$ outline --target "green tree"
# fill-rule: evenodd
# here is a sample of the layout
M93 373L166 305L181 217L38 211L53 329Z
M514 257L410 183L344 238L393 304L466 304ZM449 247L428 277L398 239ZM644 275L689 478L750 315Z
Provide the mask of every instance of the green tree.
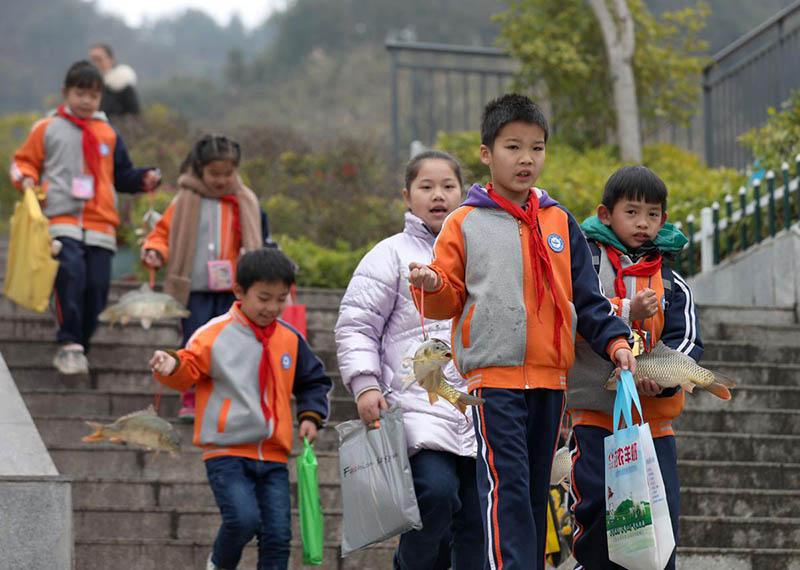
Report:
M550 104L553 129L560 139L577 146L605 144L615 129L615 117L609 64L600 27L587 0L505 0L510 8L497 17L502 25L500 42L521 65L516 87L535 91ZM633 64L640 116L644 124L654 124L657 119L667 118L678 123L686 123L691 116L700 92L699 76L706 58L702 54L707 44L698 38L709 11L705 3L665 13L658 19L649 12L642 0L626 0L634 21L635 45Z

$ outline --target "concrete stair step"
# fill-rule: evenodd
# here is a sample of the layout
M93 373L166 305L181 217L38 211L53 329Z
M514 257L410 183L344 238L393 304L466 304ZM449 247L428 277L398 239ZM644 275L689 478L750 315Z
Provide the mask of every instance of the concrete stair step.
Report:
M751 341L729 340L710 340L705 343L704 360L713 361L761 363L774 364L800 364L800 346L788 344L762 344L755 339Z
M705 304L697 306L700 322L701 330L711 329L718 323L761 324L771 325L783 324L788 325L797 324L797 317L794 309L790 307L768 306L754 306L750 307L729 305L713 305Z
M81 570L107 570L111 568L135 568L141 570L179 569L184 570L205 570L207 557L211 551L213 539L204 541L167 539L77 539L75 545L75 567ZM385 570L390 567L395 545L394 541L387 541L353 553L343 559L339 558L341 550L338 542L324 544L323 565L316 567L322 570ZM292 542L289 564L289 570L308 569L302 563L302 552L298 536ZM245 547L240 569L255 568L257 559L255 540Z
M117 417L145 408L154 403L154 392L114 392L91 390L65 390L27 390L21 392L30 412L33 417L52 415L91 418L99 415ZM358 417L356 405L352 398L334 397L330 399L331 410L329 421L336 423ZM175 418L180 408L180 398L178 393L167 388L160 396L160 416L168 418Z
M697 432L729 432L771 434L800 435L800 409L741 409L733 408L729 410L701 410L685 409L674 422L676 429Z
M694 547L678 547L678 551L676 569L681 570L717 569L724 570L763 570L767 569L782 570L800 570L800 549L732 548Z
M774 517L791 518L800 511L800 490L777 489L745 489L741 488L729 489L714 487L693 487L683 486L680 493L681 511L684 515L719 517L729 516L748 517Z
M755 359L749 362L734 362L714 360L710 357L702 359L702 365L707 368L731 377L739 385L784 386L800 386L800 365L793 363L783 363L773 362L760 358Z
M724 410L732 412L741 410L764 409L782 409L795 410L800 409L800 386L768 385L759 385L748 384L744 385L737 385L732 391L732 398L728 401L721 400L706 390L696 389L692 395L687 397L686 405L683 414L689 411L707 411Z
M677 442L678 458L683 459L718 461L750 461L783 462L796 463L800 462L800 436L792 435L758 434L727 432L693 432L677 430Z
M714 461L703 459L694 460L688 459L678 459L678 469L681 485L687 487L701 487L759 489L775 489L794 490L800 488L800 463L733 461Z
M678 544L690 547L704 547L708 545L734 545L739 548L776 548L795 549L800 542L800 518L762 517L718 517L688 516L681 517Z
M707 329L701 329L705 338L712 338L716 340L734 340L783 345L790 344L800 345L800 324L779 324L775 323L763 324L729 323L720 323L714 327Z

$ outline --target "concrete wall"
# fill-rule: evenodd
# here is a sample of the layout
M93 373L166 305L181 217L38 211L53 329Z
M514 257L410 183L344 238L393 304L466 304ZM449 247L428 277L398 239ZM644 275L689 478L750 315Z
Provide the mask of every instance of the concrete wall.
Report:
M34 570L71 570L72 564L73 540L71 490L69 479L59 475L4 361L0 354L0 568Z
M713 270L696 275L688 280L698 304L752 306L770 306L797 309L800 298L800 276L797 271L800 266L800 229L794 225L788 232L783 231L774 238L770 238L744 252L724 261Z

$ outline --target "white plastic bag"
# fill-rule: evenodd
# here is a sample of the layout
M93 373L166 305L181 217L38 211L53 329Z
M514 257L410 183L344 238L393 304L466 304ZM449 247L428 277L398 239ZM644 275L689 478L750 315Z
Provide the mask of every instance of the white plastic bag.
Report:
M606 505L606 525L609 559L629 570L663 570L670 558L675 544L663 480L656 455L649 424L632 424L631 403L636 404L641 418L641 407L632 376L629 371L624 371L618 384L613 419L615 432L604 440L605 459ZM621 412L624 416L628 428L618 429Z
M354 551L422 526L408 456L401 408L395 406L387 411L381 411L380 428L367 427L361 420L346 421L336 426L339 436L339 452L343 514L342 537L342 558Z

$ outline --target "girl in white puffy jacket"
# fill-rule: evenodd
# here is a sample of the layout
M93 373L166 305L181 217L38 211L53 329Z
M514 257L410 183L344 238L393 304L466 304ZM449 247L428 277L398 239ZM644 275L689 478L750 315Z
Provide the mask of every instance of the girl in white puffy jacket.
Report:
M416 156L407 164L403 197L408 208L403 231L380 242L362 259L355 271L341 304L335 334L338 360L343 383L355 397L360 418L369 425L379 418L379 410L398 402L404 409L404 421L410 461L423 527L403 534L394 557L394 570L445 570L451 566L458 570L482 570L485 556L475 476L475 438L470 418L441 398L432 406L425 391L416 383L401 393L402 379L410 373L403 365L403 359L414 354L423 338L420 317L412 301L408 281L408 262L432 260L434 241L446 217L461 201L461 173L457 161L447 153L431 149ZM425 330L429 336L449 340L451 322L425 319ZM451 362L445 369L447 380L463 392L467 384Z

